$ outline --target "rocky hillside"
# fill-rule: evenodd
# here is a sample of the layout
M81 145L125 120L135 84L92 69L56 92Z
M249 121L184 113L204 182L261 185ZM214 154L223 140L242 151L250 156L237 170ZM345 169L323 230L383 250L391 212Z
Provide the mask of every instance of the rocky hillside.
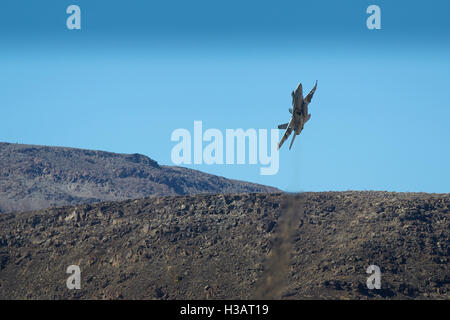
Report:
M35 210L57 206L141 198L153 195L176 195L210 193L271 192L279 191L274 188L240 181L232 180L181 167L160 166L157 162L143 155L137 154L118 154L114 153L70 148L0 143L0 213Z
M309 193L288 196L281 194L236 194L159 197L58 208L26 213L0 215L0 299L227 299L268 298L297 299L450 299L449 237L450 223L450 195L373 192ZM81 290L66 289L66 267L77 264L81 270ZM381 290L369 290L366 285L368 265L378 265L381 270Z

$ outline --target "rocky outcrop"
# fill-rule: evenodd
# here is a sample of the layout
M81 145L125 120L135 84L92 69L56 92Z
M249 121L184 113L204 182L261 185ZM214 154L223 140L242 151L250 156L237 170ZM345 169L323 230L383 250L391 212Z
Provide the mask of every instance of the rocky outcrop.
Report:
M262 298L301 299L450 299L449 238L450 195L373 192L330 192L293 195L276 194L238 194L159 197L56 208L32 212L0 215L0 299L239 299ZM81 290L66 289L66 267L77 264L81 270ZM369 276L366 271L371 264L381 268L381 290L368 290L366 283Z

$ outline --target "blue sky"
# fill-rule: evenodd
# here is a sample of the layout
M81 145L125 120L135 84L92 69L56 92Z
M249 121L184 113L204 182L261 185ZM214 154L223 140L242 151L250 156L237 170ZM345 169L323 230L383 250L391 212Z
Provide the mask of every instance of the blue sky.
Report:
M290 93L300 81L308 92L317 78L319 85L310 108L312 117L290 151L287 144L280 150L280 170L275 176L260 176L259 165L192 165L188 167L227 177L272 185L287 191L374 190L439 192L450 192L449 147L450 91L449 2L444 0L426 4L422 1L110 1L16 1L1 1L0 8L0 141L97 149L123 153L143 153L163 164L171 165L171 150L176 143L169 141L173 129L184 128L193 131L193 120L202 120L204 129L271 128L289 120ZM71 4L80 5L82 14L82 29L69 31L66 27L66 7ZM381 30L367 30L365 10L372 3L381 7Z

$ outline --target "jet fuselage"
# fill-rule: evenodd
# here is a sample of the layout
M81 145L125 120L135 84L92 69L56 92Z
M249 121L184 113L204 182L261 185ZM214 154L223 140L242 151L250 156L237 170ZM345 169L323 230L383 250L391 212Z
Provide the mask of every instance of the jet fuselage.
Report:
M289 150L291 148L296 135L299 135L303 129L305 123L309 120L311 116L308 112L308 106L313 96L317 86L317 80L315 85L308 95L303 99L302 83L299 83L296 89L291 93L292 97L292 105L293 107L291 113L293 114L289 123L284 124L277 126L281 129L286 129L286 130L279 144L278 149L283 144L290 134L294 131L294 135L290 145Z

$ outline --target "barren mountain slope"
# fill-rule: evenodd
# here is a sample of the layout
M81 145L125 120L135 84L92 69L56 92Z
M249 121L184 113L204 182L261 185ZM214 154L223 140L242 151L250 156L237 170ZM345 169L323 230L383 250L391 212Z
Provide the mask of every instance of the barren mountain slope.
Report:
M140 198L155 195L174 195L210 193L271 192L280 191L274 188L246 182L228 179L181 167L160 166L157 162L145 156L138 154L118 154L114 153L70 148L0 143L0 213L36 210L56 206Z

